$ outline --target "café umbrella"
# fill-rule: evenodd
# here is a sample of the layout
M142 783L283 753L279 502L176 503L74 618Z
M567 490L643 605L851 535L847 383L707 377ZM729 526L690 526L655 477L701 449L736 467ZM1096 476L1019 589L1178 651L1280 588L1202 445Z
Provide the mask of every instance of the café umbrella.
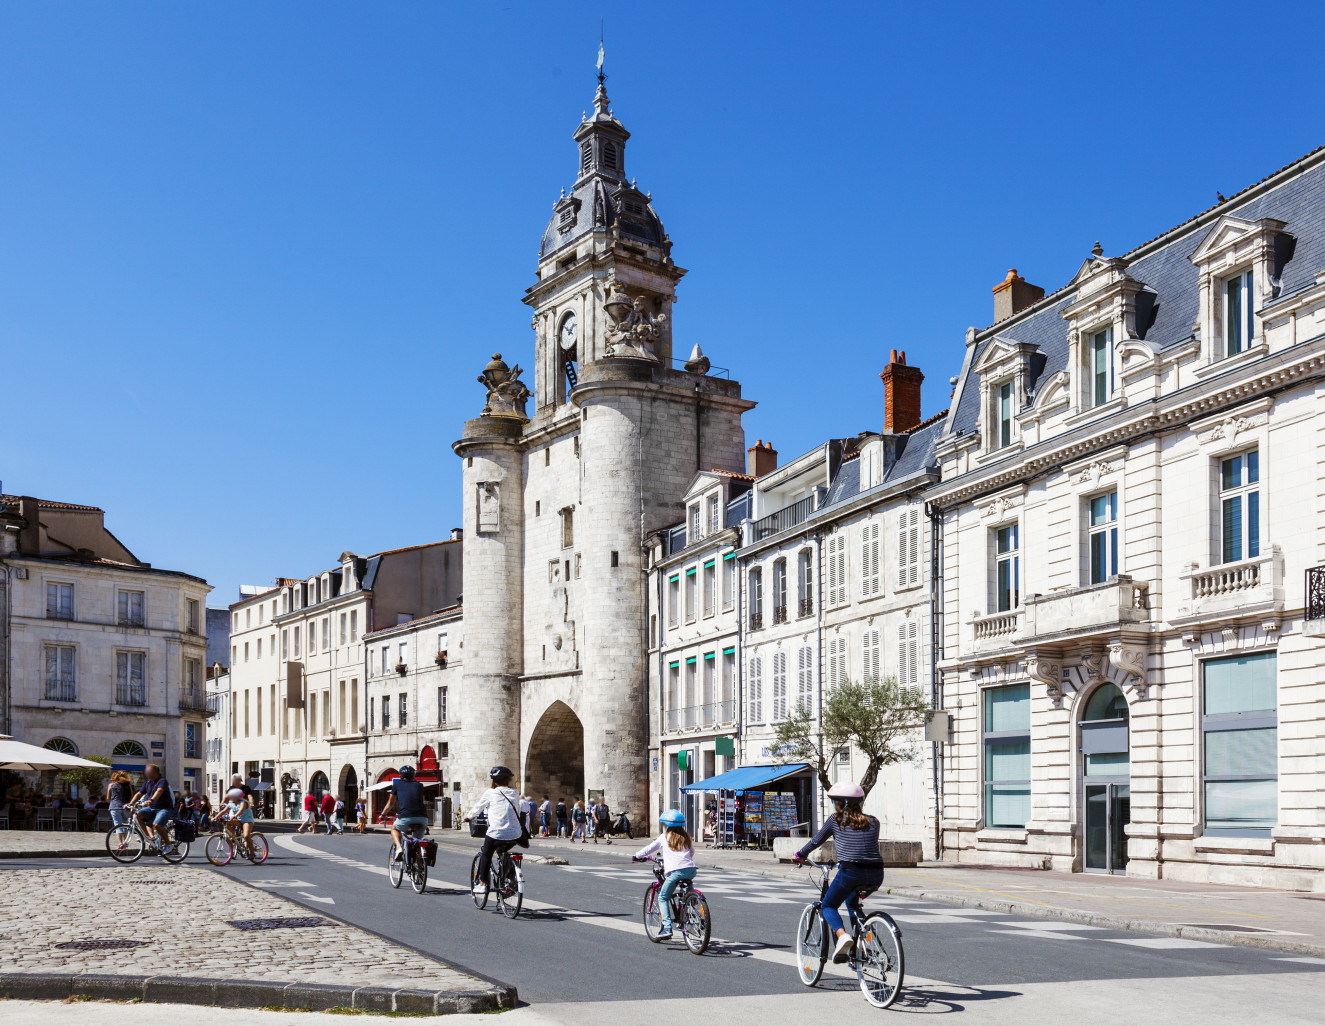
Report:
M0 735L0 769L20 771L60 770L80 767L102 769L109 769L104 764L90 761L68 754L17 741L6 735Z

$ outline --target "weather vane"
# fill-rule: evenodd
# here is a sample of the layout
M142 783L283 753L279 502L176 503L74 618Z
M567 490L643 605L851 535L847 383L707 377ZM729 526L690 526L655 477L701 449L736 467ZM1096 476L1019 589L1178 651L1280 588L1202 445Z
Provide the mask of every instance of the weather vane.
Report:
M605 80L605 75L603 71L604 61L604 45L603 20L600 18L600 44L597 57L598 80L601 86Z

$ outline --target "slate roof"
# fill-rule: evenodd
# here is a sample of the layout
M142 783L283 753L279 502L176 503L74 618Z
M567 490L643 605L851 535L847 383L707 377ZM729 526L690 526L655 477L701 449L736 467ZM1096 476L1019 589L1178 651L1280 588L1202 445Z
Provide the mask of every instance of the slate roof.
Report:
M1123 255L1129 262L1125 273L1157 293L1158 307L1154 321L1143 337L1156 350L1179 344L1192 337L1199 310L1198 271L1188 258L1220 218L1230 215L1250 220L1271 217L1287 222L1286 232L1296 240L1291 256L1283 266L1279 301L1314 284L1315 273L1325 269L1325 147L1320 148L1249 188ZM1020 316L982 330L970 364L974 365L994 337L1037 345L1046 359L1037 381L1066 368L1068 359L1067 324L1060 312L1076 299L1076 289L1066 285ZM976 431L979 417L979 388L970 371L951 421L952 434Z
M930 469L937 473L937 461L934 450L937 440L944 430L947 410L924 421L905 436L905 447L880 484L869 490L881 490L902 480ZM860 461L855 454L842 461L829 489L825 502L816 515L838 503L853 499L860 494Z

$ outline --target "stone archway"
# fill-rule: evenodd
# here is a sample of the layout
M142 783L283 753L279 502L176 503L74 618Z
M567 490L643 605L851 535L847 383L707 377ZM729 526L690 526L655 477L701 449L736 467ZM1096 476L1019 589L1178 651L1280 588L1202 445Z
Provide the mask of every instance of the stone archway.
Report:
M351 815L358 799L358 777L353 765L346 763L342 769L338 789L338 794L347 807L347 815Z
M584 733L581 721L572 709L563 702L555 701L545 710L532 732L525 756L523 784L525 793L540 803L545 795L550 797L554 805L559 798L564 798L568 805L584 795Z

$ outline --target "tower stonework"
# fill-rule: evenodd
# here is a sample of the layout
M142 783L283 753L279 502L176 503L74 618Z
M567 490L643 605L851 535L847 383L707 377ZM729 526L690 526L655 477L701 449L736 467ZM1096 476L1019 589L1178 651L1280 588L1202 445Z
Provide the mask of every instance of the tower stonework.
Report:
M458 697L465 740L460 757L463 800L473 801L494 762L514 768L527 794L572 800L600 790L610 805L649 823L659 812L647 806L650 732L644 539L649 532L684 519L683 493L697 470L744 471L745 445L740 416L755 403L742 399L739 383L712 373L705 357L674 367L671 316L676 286L685 272L671 260L671 242L647 195L624 175L627 132L611 111L601 77L593 111L575 130L579 172L572 189L557 200L541 243L537 281L523 299L532 308L535 349L533 392L497 357L484 371L489 403L452 447L463 461L465 498L464 695ZM526 416L526 396L536 408Z

